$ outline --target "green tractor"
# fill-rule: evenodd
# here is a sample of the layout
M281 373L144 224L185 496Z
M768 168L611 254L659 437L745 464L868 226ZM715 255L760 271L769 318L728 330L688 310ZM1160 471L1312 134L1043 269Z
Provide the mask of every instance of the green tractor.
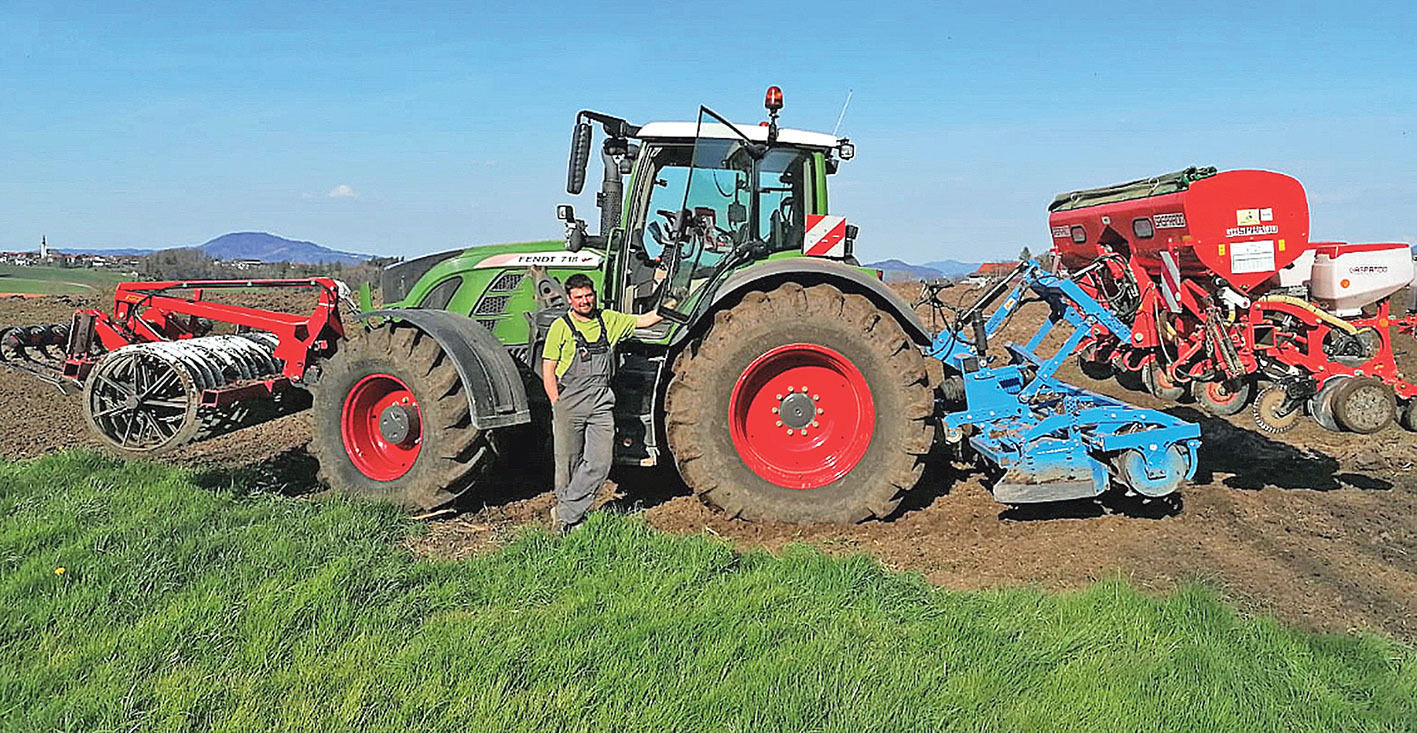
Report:
M489 469L500 460L539 454L549 432L549 406L537 376L545 330L567 309L562 279L580 271L596 282L602 306L635 314L658 308L667 319L622 343L615 378L618 464L652 467L672 460L694 493L733 516L799 522L854 522L890 514L918 481L936 435L935 392L942 370L921 352L932 340L908 306L851 255L856 229L829 213L827 180L855 151L848 139L777 127L782 93L774 86L767 95L768 123L738 127L703 107L696 122L657 122L640 126L591 110L578 113L572 139L567 192L581 193L597 124L603 131L599 234L590 234L569 205L557 208L566 229L564 248L550 242L485 246L430 255L389 266L383 274L384 309L363 314L368 328L323 365L314 389L314 445L324 479L333 486L430 510L490 483Z

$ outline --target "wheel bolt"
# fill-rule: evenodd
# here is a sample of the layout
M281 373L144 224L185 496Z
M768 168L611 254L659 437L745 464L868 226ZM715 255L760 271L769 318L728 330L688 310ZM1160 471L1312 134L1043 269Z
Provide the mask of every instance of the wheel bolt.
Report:
M794 392L794 388L790 386L787 388L787 392L790 394Z
M779 412L779 408L777 407L772 407L770 411L774 414L778 414Z
M780 427L783 425L782 421L778 420L780 421L776 421L775 425L779 427Z
M777 400L781 400L783 399L783 395L782 394L778 394L774 396Z
M804 394L808 392L808 387L804 385L801 389L802 393L804 393Z
M819 423L815 420L811 421L811 426L815 428L815 427L819 427Z
M793 435L793 430L789 428L789 429L786 430L786 434L790 436Z
M817 400L821 399L819 394L815 394L811 396L813 400Z

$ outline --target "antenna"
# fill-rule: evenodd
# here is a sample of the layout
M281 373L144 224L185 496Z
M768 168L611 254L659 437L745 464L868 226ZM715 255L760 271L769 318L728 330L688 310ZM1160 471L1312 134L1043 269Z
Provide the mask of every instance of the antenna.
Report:
M835 126L832 135L836 136L839 129L852 96L854 90L848 88L848 93L842 109Z

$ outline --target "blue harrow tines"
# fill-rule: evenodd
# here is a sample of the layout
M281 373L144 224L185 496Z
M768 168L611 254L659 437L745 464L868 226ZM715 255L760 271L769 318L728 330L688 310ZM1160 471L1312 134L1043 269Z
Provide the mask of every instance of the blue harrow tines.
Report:
M1090 392L1055 378L1054 373L1093 328L1104 328L1127 340L1131 331L1072 281L1048 272L1032 261L1025 261L1007 278L989 289L976 304L958 314L954 326L937 335L930 354L955 372L945 393L964 398L947 405L944 420L947 441L959 447L966 443L995 470L994 497L1002 503L1015 504L1095 497L1115 485L1148 497L1166 496L1194 475L1200 432L1198 426L1159 411L1139 408L1110 397ZM1006 344L1008 363L988 354L988 344L1024 302L1046 302L1050 316L1026 345ZM1074 329L1052 356L1043 359L1036 351L1060 322ZM1005 301L984 321L984 311L1002 296Z

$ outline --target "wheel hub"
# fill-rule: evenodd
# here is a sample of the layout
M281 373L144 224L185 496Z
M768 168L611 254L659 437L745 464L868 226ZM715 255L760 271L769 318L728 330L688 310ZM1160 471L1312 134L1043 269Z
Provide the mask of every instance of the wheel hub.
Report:
M790 429L800 430L810 425L816 417L818 411L811 398L804 392L794 392L789 393L781 399L779 411L783 424Z
M869 386L860 370L839 352L817 344L795 343L776 347L756 359L743 370L731 394L729 408L731 438L741 460L758 476L778 486L790 489L818 489L848 475L860 462L870 444L875 425L875 409Z
M378 481L393 481L408 473L417 459L421 448L419 407L414 395L404 382L391 374L378 373L365 376L349 391L341 410L341 438L350 461L365 476Z
M390 443L405 446L411 444L418 436L420 427L417 413L412 410L404 403L397 403L388 406L382 411L379 421L379 429L384 439Z

